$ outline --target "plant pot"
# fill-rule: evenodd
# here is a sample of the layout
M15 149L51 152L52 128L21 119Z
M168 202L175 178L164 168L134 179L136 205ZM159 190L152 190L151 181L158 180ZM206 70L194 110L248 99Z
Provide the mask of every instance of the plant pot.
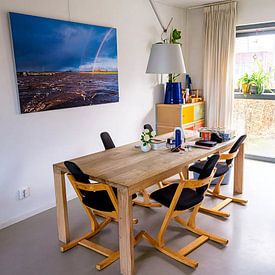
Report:
M250 87L251 86L247 83L243 83L242 86L242 88L241 89L244 94L249 93Z
M257 86L253 85L251 85L249 90L251 94L256 94L257 92Z
M258 95L262 94L262 93L264 90L264 86L262 85L258 85L260 86L256 86L256 94Z
M166 90L164 104L183 104L182 89L182 87L181 82L170 82L166 83Z
M151 149L151 144L142 145L144 144L142 142L140 146L142 152L149 152Z

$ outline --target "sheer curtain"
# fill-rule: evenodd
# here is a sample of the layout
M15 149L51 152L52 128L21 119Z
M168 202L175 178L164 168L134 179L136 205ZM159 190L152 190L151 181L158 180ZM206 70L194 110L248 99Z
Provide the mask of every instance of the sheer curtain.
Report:
M204 77L203 86L206 103L206 122L208 127L223 127L230 128L231 124L233 108L233 81L234 59L234 55L236 24L236 2L226 4L216 5L204 8L204 39L205 43L204 58Z

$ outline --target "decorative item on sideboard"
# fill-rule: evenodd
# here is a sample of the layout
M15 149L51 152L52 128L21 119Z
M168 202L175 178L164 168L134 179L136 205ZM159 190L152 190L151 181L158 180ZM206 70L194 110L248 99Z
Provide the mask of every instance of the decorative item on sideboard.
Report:
M182 90L182 93L184 104L195 103L199 102L203 102L202 90L198 89L189 90L188 88Z

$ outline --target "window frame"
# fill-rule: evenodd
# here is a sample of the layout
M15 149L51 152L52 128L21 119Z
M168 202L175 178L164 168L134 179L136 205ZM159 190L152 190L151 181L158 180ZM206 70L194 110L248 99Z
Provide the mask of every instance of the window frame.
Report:
M275 36L275 22L266 22L268 23L263 23L244 25L240 25L236 26L236 38L241 37L246 37L258 35L274 34ZM275 87L273 88L268 90L268 89L264 90L262 94L260 95L248 95L244 96L240 89L234 89L234 98L240 98L255 99L253 98L268 100L275 100ZM271 89L272 93L270 91Z

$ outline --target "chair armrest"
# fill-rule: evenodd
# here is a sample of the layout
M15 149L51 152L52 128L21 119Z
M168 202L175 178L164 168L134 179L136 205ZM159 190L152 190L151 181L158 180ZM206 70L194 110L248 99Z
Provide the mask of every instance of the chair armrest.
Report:
M99 191L107 191L111 189L112 188L108 185L103 183L98 183L92 184L94 183L88 184L75 181L75 185L76 185L78 189L86 191L90 191L94 192Z
M237 155L239 151L238 149L236 152L232 153L227 153L221 154L220 159L221 160L229 160L234 159Z
M202 179L185 179L181 177L180 183L183 184L183 188L197 188L201 187L205 185L209 185L211 182L216 172L217 168L215 167L212 172L210 176L206 178Z
M193 179L187 180L185 180L182 182L184 186L184 188L198 188L209 183L209 178L204 178L206 179L198 180Z

